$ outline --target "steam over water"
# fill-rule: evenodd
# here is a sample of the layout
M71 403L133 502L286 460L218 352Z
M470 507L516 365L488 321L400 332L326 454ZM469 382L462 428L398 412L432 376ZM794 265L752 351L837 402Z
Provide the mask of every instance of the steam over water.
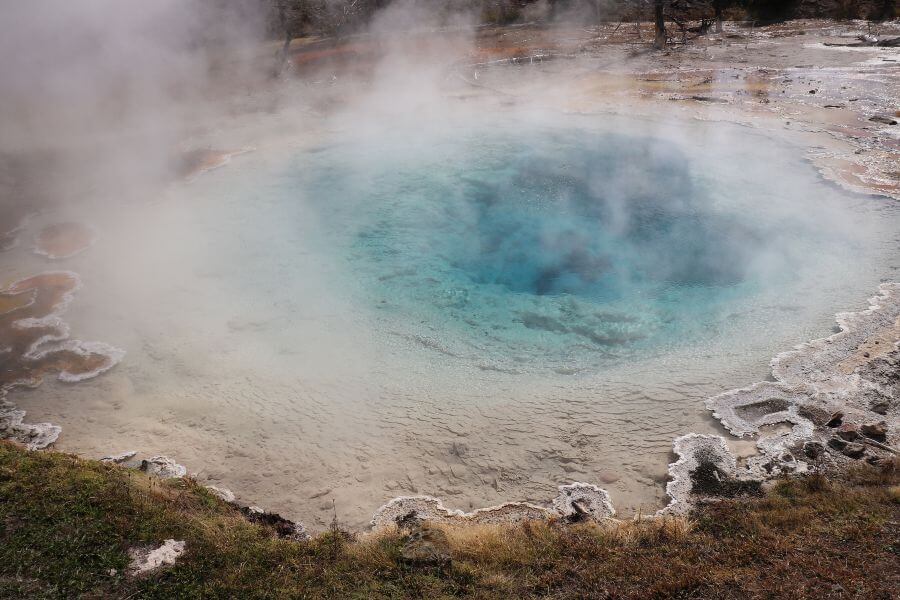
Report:
M846 196L826 188L800 159L771 144L769 158L702 139L692 145L676 137L627 132L641 127L627 120L601 128L580 126L518 128L512 124L456 129L427 139L427 148L415 142L415 131L381 132L371 137L337 141L298 157L288 171L300 174L298 182L322 223L321 250L335 253L358 301L375 308L388 328L446 354L482 365L534 372L599 368L618 358L640 359L715 338L730 326L759 329L766 319L760 313L739 315L750 302L790 303L789 297L829 288L833 279L849 277L854 265L846 258L862 251L866 215L853 214Z
M292 145L264 146L150 204L126 204L95 216L96 246L67 265L81 275L85 285L68 314L74 329L128 350L124 363L101 378L63 389L48 382L26 407L32 419L64 422L62 446L100 455L131 449L168 453L205 478L318 528L332 518L332 497L343 522L361 527L377 505L396 495L424 493L442 496L449 506L467 509L508 500L550 498L556 485L577 480L602 484L622 512L659 507L671 441L681 433L711 429L702 399L765 378L772 354L831 331L834 311L863 306L881 278L894 274L900 214L887 200L846 194L824 183L796 149L741 128L696 123L680 126L634 119L528 116L334 132Z

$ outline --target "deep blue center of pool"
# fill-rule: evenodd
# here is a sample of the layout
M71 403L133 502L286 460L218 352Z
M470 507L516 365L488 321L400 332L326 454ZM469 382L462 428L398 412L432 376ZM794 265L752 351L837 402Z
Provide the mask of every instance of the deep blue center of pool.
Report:
M673 286L729 286L742 282L747 254L759 239L734 218L713 213L705 189L693 183L687 161L673 148L647 146L624 137L605 136L593 144L545 155L532 151L511 156L509 164L493 174L459 177L460 203L450 204L435 232L445 229L455 234L439 246L448 263L475 284L499 284L510 291L539 295L575 295L598 301L618 299L635 291L634 285L656 293Z

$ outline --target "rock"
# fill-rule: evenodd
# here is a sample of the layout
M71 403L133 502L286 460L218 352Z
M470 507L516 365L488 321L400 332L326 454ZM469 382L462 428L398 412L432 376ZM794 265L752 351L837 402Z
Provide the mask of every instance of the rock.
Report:
M864 445L856 442L850 442L842 449L842 453L850 458L857 459L861 458L864 454L866 449Z
M165 456L157 456L142 461L140 469L151 475L164 479L185 477L186 473L186 467L176 463L171 459Z
M545 508L525 502L509 502L498 506L482 508L465 515L465 521L476 524L519 523L525 521L545 520L554 515Z
M882 415L886 415L891 406L889 400L879 400L872 402L869 409L878 414Z
M696 469L690 472L693 493L704 498L731 498L750 495L754 496L760 494L761 484L759 480L743 480L733 476L722 470L713 462L701 462ZM768 472L773 472L775 463L768 463L762 467ZM788 470L793 470L792 465Z
M576 522L591 519L598 521L613 517L615 513L609 494L604 490L591 484L577 482L559 487L559 494L553 503L554 509L564 518L570 522Z
M119 464L123 463L133 458L138 453L135 451L127 451L119 454L111 455L100 458L101 462L105 462Z
M424 523L496 524L501 523L515 523L532 520L545 520L559 513L525 502L509 502L496 506L478 509L470 513L447 509L439 499L428 496L407 496L395 498L379 508L373 516L371 523L373 528L395 527L412 531L416 530Z
M858 429L856 425L848 423L845 423L838 428L836 434L841 438L847 441L852 441L860 438Z
M666 486L666 492L670 499L670 503L657 514L685 514L689 513L698 497L705 495L704 490L698 489L695 483L696 474L702 470L710 469L727 480L735 479L738 473L736 457L729 448L724 438L716 435L690 433L676 439L673 444L673 450L679 458L675 463L671 463L668 468L670 480Z
M445 567L451 563L451 558L449 542L445 533L440 530L426 525L412 533L401 549L402 560L408 564L420 566Z
M847 441L837 437L833 437L828 440L828 446L836 450L841 451L847 446Z
M48 423L27 424L23 422L26 412L17 408L9 402L4 401L0 394L0 439L9 439L23 444L30 450L37 450L46 448L54 443L58 438L61 432L61 427Z
M870 400L873 411L876 405L878 413L885 414L895 409L900 398L900 349L891 352L872 361L858 370L860 375L878 386L878 395Z
M186 545L185 541L177 541L173 539L166 539L160 547L154 549L148 548L134 548L129 550L129 555L131 559L129 566L129 573L134 576L154 571L164 566L175 564L177 558L184 553Z
M801 404L797 406L797 411L798 415L809 420L818 426L828 426L828 425L835 414L822 408L815 406Z
M876 423L866 423L861 426L860 431L864 436L877 441L882 442L886 441L887 431L887 425L885 421L881 421Z
M298 522L291 521L275 513L267 512L260 508L255 506L241 508L241 511L249 521L267 526L273 528L276 534L279 538L290 539L296 541L305 541L309 540L309 536L303 524Z
M756 436L757 455L748 457L740 469L732 468L730 459L726 469L722 460L714 461L721 477L725 479L736 479L728 473L740 471L739 479L747 480L778 476L781 472L805 470L807 466L794 460L786 461L782 458L790 453L791 449L802 446L804 442L812 439L817 423L832 422L842 418L816 406L810 410L809 397L800 387L779 382L759 382L746 388L735 389L709 399L705 403L715 417L734 435L739 437ZM789 431L772 432L768 429L780 423L791 427ZM709 490L717 487L715 477L705 481ZM704 471L699 473L701 479L713 473ZM735 488L730 484L721 487L722 491ZM718 451L713 454L722 456Z
M402 496L393 499L378 509L373 516L371 523L373 528L377 529L393 525L401 528L411 528L418 527L420 523L425 521L448 522L456 518L464 518L466 514L461 511L447 509L439 499L429 496Z
M825 450L824 446L819 442L813 441L809 441L804 443L803 447L803 451L806 456L811 459L815 459L822 455Z
M235 494L227 488L220 488L216 486L209 485L205 487L215 496L227 503L233 503L235 500Z
M843 416L844 416L842 412L836 412L831 415L830 419L827 421L826 426L831 428L835 428L840 426L843 422Z

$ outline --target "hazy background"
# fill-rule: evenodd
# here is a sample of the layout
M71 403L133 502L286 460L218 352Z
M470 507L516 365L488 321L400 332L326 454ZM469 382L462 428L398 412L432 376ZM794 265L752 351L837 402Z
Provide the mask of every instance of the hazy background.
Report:
M70 200L85 192L139 195L143 185L160 182L165 176L183 138L212 110L220 113L227 100L260 80L255 61L266 32L266 12L257 0L161 0L147 3L138 0L47 0L39 2L6 2L0 10L0 121L3 131L0 141L0 157L18 162L20 179L41 169L40 177L30 178L44 189L41 200ZM48 190L48 177L58 186Z
M653 3L647 0L271 0L82 0L44 0L37 2L6 2L0 9L0 124L0 163L23 159L30 165L54 161L53 177L64 190L54 189L43 172L44 199L109 186L114 195L134 194L169 175L179 151L203 143L201 132L236 114L278 106L317 105L315 85L284 91L283 84L290 74L275 83L273 76L283 72L279 53L284 36L316 35L327 39L320 46L329 51L336 36L362 49L350 61L363 70L368 89L349 89L337 103L349 104L357 115L370 110L389 110L396 114L431 110L437 115L444 106L433 107L441 97L433 88L450 66L470 53L476 28L485 24L565 22L588 27L599 20L650 19ZM894 0L812 1L735 0L723 3L728 17L759 19L790 16L887 17L894 13ZM667 14L681 18L713 15L713 0L666 2ZM319 63L330 63L327 50ZM321 101L335 108L334 98ZM322 71L324 79L339 75Z

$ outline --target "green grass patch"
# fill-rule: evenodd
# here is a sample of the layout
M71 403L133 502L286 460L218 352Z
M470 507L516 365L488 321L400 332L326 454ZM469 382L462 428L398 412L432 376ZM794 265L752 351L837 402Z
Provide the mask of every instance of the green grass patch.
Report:
M756 498L720 502L700 507L689 521L674 519L570 526L542 521L508 526L442 527L453 560L449 564L432 567L406 564L400 553L407 536L400 531L355 536L336 530L317 535L308 544L279 539L271 528L247 522L240 512L189 479L162 482L135 471L57 453L29 452L8 443L0 443L0 598L522 598L818 598L829 597L900 598L900 497L897 471L869 468L854 471L841 485L816 477L780 481L771 492ZM127 575L128 549L141 544L157 545L169 537L187 541L187 551L175 565L136 579Z

